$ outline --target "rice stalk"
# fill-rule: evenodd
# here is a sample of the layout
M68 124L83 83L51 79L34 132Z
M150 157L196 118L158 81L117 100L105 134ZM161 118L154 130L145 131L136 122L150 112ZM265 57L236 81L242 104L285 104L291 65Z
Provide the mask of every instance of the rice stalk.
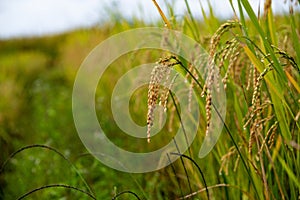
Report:
M277 130L278 125L278 121L276 121L269 129L264 139L260 149L258 152L258 154L261 154L265 145L268 144L268 147L266 147L270 149L274 141L271 140L274 140L276 130Z
M171 29L172 28L170 22L169 21L162 10L161 9L157 2L155 1L157 0L152 0L152 1L157 9L163 20L167 28Z
M219 174L223 174L222 173L223 170L227 176L229 173L228 166L229 168L229 163L232 157L237 154L236 148L233 146L234 147L230 147L227 153L221 157L221 165L219 170Z
M223 34L224 34L232 29L241 25L238 21L234 20L230 20L232 21L227 21L226 23L222 24L214 34L211 39L210 46L209 58L213 58L216 52L217 48L218 45Z
M169 61L169 59L165 59L158 62L156 66L153 69L151 73L150 82L148 88L148 103L147 124L147 142L150 143L150 140L151 134L150 134L154 119L154 111L156 107L156 105L159 99L159 97L161 90L160 90L163 79L164 77L167 82L167 79L169 79L170 69L171 71L170 67L173 65ZM163 91L163 98L162 96L163 101L167 100L167 96L165 97L166 94ZM166 104L165 101L164 104Z
M239 22L235 20L231 20L233 21L228 21L220 26L216 32L214 34L211 39L210 44L209 58L207 70L207 79L204 85L202 90L201 95L203 98L206 94L206 101L205 99L206 105L205 104L206 116L206 123L207 123L205 136L209 134L209 129L211 121L212 99L212 94L213 84L216 84L217 91L219 87L218 77L220 76L220 70L217 71L214 63L217 56L217 48L223 34L224 34L229 31L233 28L240 26ZM224 57L227 57L230 52L227 52L235 48L235 41L233 40L230 45L226 48L224 49L225 53L224 52Z
M226 72L224 77L223 77L222 81L224 85L224 88L226 91L228 79L229 78L229 74L234 65L237 60L239 55L240 55L240 52L239 51L235 52L233 55L232 53L229 59L229 64Z
M276 133L278 126L277 127L278 122L276 120L276 126L274 123L268 132L267 135L269 134L270 135L267 143L269 149L271 149L273 147L276 135Z
M273 69L270 64L269 66L265 68L263 72L259 74L259 76L254 80L254 84L255 84L254 90L251 103L252 105L252 110L254 110L259 103L258 102L258 101L260 97L260 93L261 83L264 77L267 73Z

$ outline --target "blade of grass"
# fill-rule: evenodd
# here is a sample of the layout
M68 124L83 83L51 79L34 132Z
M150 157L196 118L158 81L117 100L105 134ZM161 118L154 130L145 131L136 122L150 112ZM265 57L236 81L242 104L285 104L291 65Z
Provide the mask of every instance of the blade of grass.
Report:
M269 31L270 36L272 44L276 46L278 46L277 43L276 31L275 26L273 14L272 9L271 7L267 12L267 22L268 26L267 27Z
M187 169L183 160L181 156L180 159L182 165L184 169L184 171L188 181L188 185L190 190L191 193L192 191L191 185L190 181L189 176L187 172ZM175 145L177 149L178 153L180 153L179 150L178 146L175 139L173 139Z
M208 4L210 17L212 21L212 25L214 25L214 29L215 28L220 26L218 18L215 16L213 6L211 4L210 0L207 0Z
M187 0L184 0L185 2L186 7L188 12L188 14L192 22L193 28L192 27L193 34L195 38L196 41L200 41L199 38L199 31L196 20L195 19L192 14L189 4Z
M167 154L167 157L170 164L173 172L176 178L176 181L180 190L181 196L183 196L183 193L179 178L176 173L176 171L174 165L171 161L169 154Z
M205 12L205 11L201 2L201 0L199 0L200 5L203 18L204 21L207 26L210 33L213 34L214 33L213 26L212 28L211 23L209 19L211 18L207 17L206 13Z
M175 100L174 95L173 95L171 90L169 90L169 93L171 97L176 110L176 113L178 117L183 131L187 145L188 148L190 146L187 136L185 129L183 125L183 124L180 114L178 107ZM189 154L190 156L192 155L190 149L188 149Z
M214 32L217 28L219 26L219 22L217 18L214 18L214 14L213 13L211 4L207 0L210 11L210 16L207 16L207 15L203 6L201 2L201 0L199 0L199 4L200 4L201 11L203 18L204 21L207 26L208 30L210 34L213 34Z
M251 6L247 0L238 0L242 2L243 8L245 8L246 11L249 17L255 28L258 32L261 38L264 42L264 46L267 52L265 53L269 53L271 58L274 63L274 67L275 69L278 73L280 78L285 82L287 81L286 77L284 75L283 69L282 69L280 64L276 56L275 55L274 51L272 48L270 43L269 42L267 37L259 23L259 22Z
M296 80L290 75L288 71L285 71L285 73L288 79L298 92L299 94L300 92L300 87Z
M75 187L67 185L59 184L55 184L51 185L48 185L37 188L30 191L26 193L17 199L19 200L24 199L26 197L27 197L32 194L39 191L51 188L64 188L74 190L84 194L88 196L92 199L96 200L96 198L91 194L85 191Z
M233 5L233 4L232 0L229 0L230 5L232 10L234 13L236 20L238 18L237 13Z
M131 191L125 191L121 192L114 196L112 199L113 200L117 199L118 197L124 194L129 194L133 195L136 199L140 200L140 197L139 199L138 195Z
M194 30L193 25L192 25L187 17L184 18L184 22L183 29L185 30L184 32L186 33L191 32L193 37L196 41L199 41L199 37L197 36ZM186 34L188 35L190 34Z
M293 170L289 168L289 167L286 163L281 157L282 156L278 155L277 158L282 166L283 168L286 172L289 178L295 183L298 188L300 188L300 182L299 180L293 172Z
M174 10L175 5L173 4L176 2L171 1L173 2L169 2L168 0L165 0L164 2L166 5L168 9L168 13L170 17L171 27L172 27L176 28L177 26L177 21Z
M23 147L19 149L10 155L8 159L3 163L0 169L0 175L4 170L4 169L8 162L18 154L26 150L34 148L40 148L49 150L54 152L64 159L73 169L75 172L79 177L82 181L87 189L88 189L89 193L93 194L94 195L93 191L91 189L85 180L75 166L76 165L73 165L69 159L64 156L64 155L54 148L46 145L34 144L36 145L31 145Z
M294 16L292 13L290 16L290 20L292 36L293 46L295 51L297 55L296 61L297 60L298 71L300 71L300 43L299 38L296 31L297 30Z
M205 189L206 187L206 192L208 200L210 199L207 187L206 181L203 173L199 165L190 157L183 154L177 153L171 153L171 155L177 155L181 157L183 157L189 160L197 167L198 171L199 171L204 183Z

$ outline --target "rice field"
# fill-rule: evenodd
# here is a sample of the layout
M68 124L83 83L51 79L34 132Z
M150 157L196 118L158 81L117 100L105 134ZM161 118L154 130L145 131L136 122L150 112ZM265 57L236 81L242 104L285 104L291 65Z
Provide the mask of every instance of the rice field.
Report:
M300 199L300 193L300 62L300 16L297 10L299 1L287 1L291 11L287 14L279 16L272 12L272 0L260 2L264 12L257 14L247 0L238 0L235 7L230 0L234 14L231 20L217 19L213 6L207 14L202 7L203 20L198 20L191 11L189 1L185 0L186 14L181 17L177 16L171 4L167 4L168 10L162 10L160 4L168 2L153 1L153 6L161 16L161 20L151 24L137 19L130 20L119 18L113 23L109 23L89 29L82 29L62 34L37 38L23 38L0 41L0 89L1 93L0 110L0 199L145 199L149 200L180 199ZM82 142L75 123L72 108L74 85L80 66L85 60L96 45L119 33L146 27L159 27L185 35L201 46L201 50L195 46L188 49L190 60L173 52L160 49L145 49L128 52L120 56L110 64L99 81L94 99L97 118L107 137L115 145L129 152L146 153L161 149L171 141L175 142L175 150L162 155L161 160L167 162L175 157L179 158L167 166L157 170L145 173L129 173L114 169L97 160ZM131 137L118 125L111 107L115 87L126 72L148 63L152 63L148 72L149 82L135 90L129 100L128 111L133 122L145 128L144 137ZM216 139L216 144L203 156L199 156L199 151L206 138ZM175 134L184 124L190 122L198 128L194 132L186 126L180 142ZM214 137L216 119L223 123L218 136ZM180 95L174 92L176 87L180 88L179 93L186 96L185 104L180 104ZM161 114L165 116L160 130L157 134L153 134L159 125ZM180 145L187 142L189 149L180 152ZM178 76L185 80L181 84L177 84ZM166 35L163 41L167 44L171 39ZM134 76L132 82L144 77ZM146 164L151 165L155 160L147 160ZM193 141L188 141L187 136L194 136ZM227 104L217 105L220 99ZM190 121L184 121L186 116L191 117ZM196 116L192 116L195 110L199 111ZM135 164L135 159L127 161ZM184 107L189 111L185 115ZM205 58L200 56L205 51Z

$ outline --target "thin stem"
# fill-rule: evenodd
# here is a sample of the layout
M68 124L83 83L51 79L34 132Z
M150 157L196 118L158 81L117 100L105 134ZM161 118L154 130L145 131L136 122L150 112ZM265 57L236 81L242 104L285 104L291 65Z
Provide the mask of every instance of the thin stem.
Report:
M152 1L156 7L164 22L167 27L167 28L171 29L172 28L170 23L163 12L160 7L156 1L157 0L152 0Z
M24 199L26 197L38 191L50 188L64 188L74 190L84 194L95 200L96 200L96 197L95 197L91 194L90 193L75 187L67 185L59 184L55 184L51 185L48 185L40 187L30 191L18 198L18 200Z
M54 148L46 145L35 144L33 145L29 145L21 148L16 151L10 155L8 159L3 163L0 169L0 174L3 173L5 167L11 159L17 155L18 154L25 150L35 148L40 148L47 149L54 152L64 159L66 161L67 161L70 166L74 169L76 173L80 178L81 179L88 190L89 192L93 194L93 192L85 180L82 176L81 174L77 169L71 162L69 159L64 156L64 155Z
M171 153L171 155L177 155L181 157L183 157L191 161L197 168L200 173L204 183L205 189L206 187L206 192L208 200L210 199L207 187L206 179L205 181L204 175L199 165L191 158L183 154L177 153Z
M127 193L130 194L131 194L136 197L136 199L140 200L140 197L139 199L138 195L131 191L125 191L121 192L114 196L112 199L113 200L117 199L118 197L122 195Z
M169 154L168 152L167 154L168 160L171 166L173 172L176 178L177 183L180 190L181 196L183 196L183 192L182 189L178 176L177 176L175 168L172 162L171 161Z

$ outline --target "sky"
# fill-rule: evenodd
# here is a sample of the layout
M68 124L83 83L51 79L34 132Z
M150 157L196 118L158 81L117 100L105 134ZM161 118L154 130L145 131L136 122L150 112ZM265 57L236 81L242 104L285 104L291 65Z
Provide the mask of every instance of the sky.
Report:
M81 27L88 27L96 24L100 24L109 19L110 11L116 8L122 13L122 15L128 18L136 17L141 18L147 21L153 21L159 19L159 15L151 0L0 0L0 38L22 37L58 33ZM233 15L228 0L210 0L211 3L217 16L230 19ZM194 15L201 18L201 9L199 1L201 2L205 10L208 10L207 0L188 0ZM285 0L273 0L273 10L277 13L288 12L289 8L289 5L283 3ZM175 2L175 13L179 16L186 12L183 0L166 0L169 2ZM250 0L250 2L257 11L259 7L259 2L261 2L260 8L263 9L263 4L264 0ZM157 0L157 1L165 12L166 11L165 0ZM232 0L234 1L236 6L236 0Z

